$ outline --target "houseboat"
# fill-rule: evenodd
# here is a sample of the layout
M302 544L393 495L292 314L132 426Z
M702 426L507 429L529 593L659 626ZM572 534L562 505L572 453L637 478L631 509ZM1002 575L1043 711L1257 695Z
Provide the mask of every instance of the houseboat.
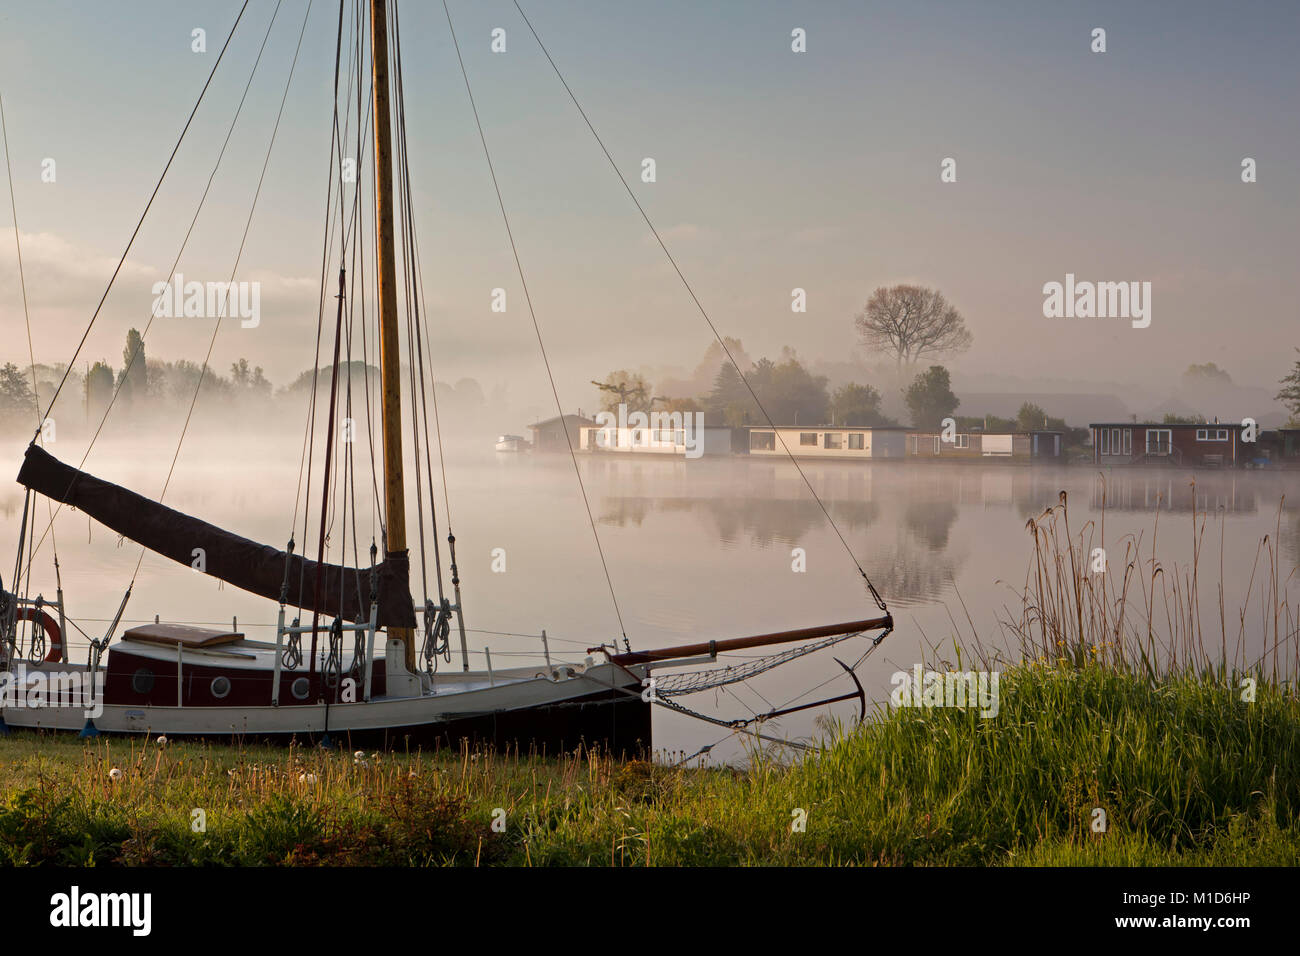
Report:
M1019 461L1042 460L1061 460L1063 455L1063 435L1060 431L1038 430L1023 432L987 432L981 431L959 432L947 436L942 432L912 430L907 433L907 458L912 459L980 460L1006 460Z
M748 434L748 453L752 456L793 456L803 458L862 460L867 459L901 459L905 458L907 429L899 426L859 427L821 425L817 426L778 426L766 428L750 428Z
M1094 423L1089 425L1092 435L1094 465L1167 465L1177 467L1239 467L1258 457L1258 442L1244 440L1245 428L1239 424L1203 423L1181 424L1129 423Z

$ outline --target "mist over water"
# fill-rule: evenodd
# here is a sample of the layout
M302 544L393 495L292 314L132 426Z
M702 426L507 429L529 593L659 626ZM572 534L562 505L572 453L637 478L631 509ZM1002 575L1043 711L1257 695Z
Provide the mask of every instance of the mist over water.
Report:
M1068 495L1072 533L1105 514L1105 542L1111 562L1123 561L1126 540L1139 541L1143 561L1150 560L1157 501L1160 515L1155 554L1170 573L1192 559L1193 513L1207 513L1198 586L1207 648L1219 648L1219 588L1222 583L1230 650L1240 631L1252 661L1264 648L1258 589L1269 560L1261 538L1277 546L1281 590L1294 594L1300 553L1300 502L1293 474L1073 468L889 462L800 462L805 474L896 618L896 630L860 670L870 703L888 701L891 673L937 658L956 662L952 639L976 634L988 648L1012 648L998 621L1016 617L1033 550L1025 525ZM729 458L669 461L579 455L578 461L628 638L636 649L872 618L878 612L835 532L790 461ZM485 645L497 667L540 663L545 627L553 657L581 661L590 647L623 639L569 455L496 453L495 434L518 429L478 419L447 426L444 448L451 526L455 533L473 668L483 668ZM298 552L316 557L321 455L316 452L310 507L304 511L299 484L301 425L272 421L206 424L187 439L164 500L167 505L282 549L293 531ZM253 638L272 639L277 606L146 552L123 624L154 620L238 625ZM141 548L64 507L54 523L68 615L88 633L100 637L115 612L141 556ZM869 644L856 638L740 685L683 700L694 709L726 719L847 692L853 688L831 657L854 663ZM98 441L84 468L150 497L159 497L175 447L174 430L142 429L117 432ZM357 513L337 502L329 520L327 560L367 563L374 523L368 442L362 433L353 446ZM655 709L656 746L689 753L728 735L725 730ZM432 550L421 569L414 464L408 460L408 540L412 548L412 593L417 603L438 595ZM21 487L9 480L0 490L0 572L10 588L23 499ZM37 551L30 591L52 598L55 591L48 504L35 499ZM819 710L784 717L764 730L786 738L817 734ZM48 446L52 454L76 466L85 451L85 436L69 435ZM16 476L25 443L20 438L0 444L0 466ZM433 471L439 540L449 530L437 457ZM712 753L723 760L743 758L743 745L734 737ZM85 639L72 627L74 660L84 660ZM839 704L831 712L847 721L856 715L856 704ZM806 553L806 573L791 570L795 547ZM426 473L424 539L432 546ZM493 571L494 548L504 551L504 572ZM459 649L453 634L453 661L441 668L460 669ZM1237 614L1251 587L1250 614Z

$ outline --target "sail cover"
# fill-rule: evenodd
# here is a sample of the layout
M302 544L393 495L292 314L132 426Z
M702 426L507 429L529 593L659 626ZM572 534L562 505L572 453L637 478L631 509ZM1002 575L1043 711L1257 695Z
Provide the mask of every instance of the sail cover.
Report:
M409 588L409 557L406 551L390 553L375 568L357 569L318 563L242 537L69 466L34 444L29 446L17 481L34 491L81 510L109 528L155 552L186 565L194 566L196 549L201 549L206 573L239 588L279 601L288 559L289 602L307 610L352 621L368 620L371 570L378 574L378 626L415 627L416 616ZM320 603L314 604L317 568L321 567Z

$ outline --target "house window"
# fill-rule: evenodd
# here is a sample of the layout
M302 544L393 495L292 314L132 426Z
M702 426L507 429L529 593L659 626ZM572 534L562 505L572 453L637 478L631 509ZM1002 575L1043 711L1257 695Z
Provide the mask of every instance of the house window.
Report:
M1217 442L1221 441L1225 442L1229 440L1229 433L1227 429L1199 429L1196 436L1198 441L1213 441Z
M1172 433L1170 429L1146 429L1146 454L1169 455L1171 451L1171 437Z
M828 432L824 434L824 449L840 449L842 446L842 433Z
M1111 454L1110 445L1110 429L1100 429L1098 433L1099 435L1099 454L1103 455L1107 455Z
M1123 454L1129 456L1132 454L1132 429L1125 429L1123 432Z
M864 433L850 433L848 436L848 448L852 450L864 450Z
M751 450L775 450L775 433L770 431L763 432L752 432L750 436L750 446Z
M805 432L800 434L800 445L816 447L818 444L818 433L814 432Z
M954 445L958 449L969 448L969 434L959 434L955 436Z

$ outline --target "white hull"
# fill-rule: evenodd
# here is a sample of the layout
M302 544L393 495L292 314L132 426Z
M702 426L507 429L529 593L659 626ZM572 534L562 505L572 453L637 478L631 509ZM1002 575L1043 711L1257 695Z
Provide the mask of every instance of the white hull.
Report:
M541 676L536 668L486 673L457 673L433 678L433 691L410 697L377 697L368 702L266 706L129 706L105 704L93 721L96 729L107 733L201 735L206 736L266 736L334 734L445 724L459 719L529 710L579 700L620 688L641 695L637 672L605 663L582 669L560 668L556 680ZM89 715L86 706L32 706L11 704L0 708L0 713L9 727L79 732L86 726ZM29 667L28 675L54 668L85 672L84 666L52 665L45 668Z

